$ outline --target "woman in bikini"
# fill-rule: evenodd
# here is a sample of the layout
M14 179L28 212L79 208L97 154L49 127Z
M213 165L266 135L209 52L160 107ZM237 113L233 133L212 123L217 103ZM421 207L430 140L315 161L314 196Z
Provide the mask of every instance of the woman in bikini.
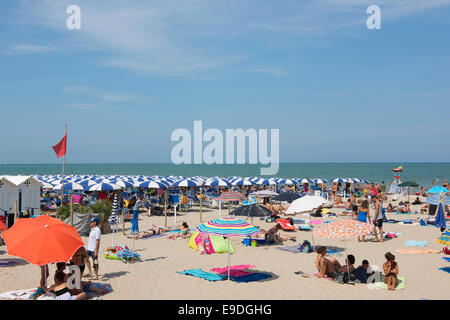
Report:
M185 222L183 222L181 226L178 227L179 231L177 234L169 237L171 239L184 239L190 237L191 235L190 233L188 224Z
M398 264L395 260L395 256L389 252L385 253L385 257L387 260L383 265L383 270L385 275L384 278L384 283L387 284L389 290L395 290L395 288L398 284L399 283L398 278L399 269Z
M56 296L56 300L81 300L86 298L86 294L83 292L79 294L75 295L72 295L69 291L66 280L66 274L62 271L56 271L54 278L55 284L48 288L49 289L43 289L47 292L53 292Z
M326 247L322 246L317 249L317 258L315 263L317 268L319 272L316 275L317 277L322 278L332 277L332 276L336 269L335 265L329 260L330 259L325 258L326 252Z
M139 232L135 237L131 235L127 236L129 238L141 239L146 238L157 235L167 232L167 229L160 227L156 225L151 225L153 226L149 229L148 230Z
M358 215L357 220L358 221L365 223L367 223L367 221L371 221L369 210L369 204L368 200L363 200L360 207ZM364 235L362 236L358 236L358 240L359 242L363 242L365 241L365 237Z

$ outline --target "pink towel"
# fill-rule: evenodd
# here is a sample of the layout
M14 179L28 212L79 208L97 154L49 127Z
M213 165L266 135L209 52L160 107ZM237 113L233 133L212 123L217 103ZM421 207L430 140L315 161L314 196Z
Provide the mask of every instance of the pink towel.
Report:
M252 273L253 272L238 270L230 270L230 276L235 276L239 277L240 276L244 276ZM228 275L228 271L227 270L225 271L217 274L224 275Z
M320 220L311 220L311 224L319 224L323 222Z
M256 266L254 265L237 265L235 266L230 266L230 272L233 271L241 271L247 269L253 268ZM225 268L214 268L210 270L213 272L218 273L220 274L229 272L228 271L228 267L223 267Z

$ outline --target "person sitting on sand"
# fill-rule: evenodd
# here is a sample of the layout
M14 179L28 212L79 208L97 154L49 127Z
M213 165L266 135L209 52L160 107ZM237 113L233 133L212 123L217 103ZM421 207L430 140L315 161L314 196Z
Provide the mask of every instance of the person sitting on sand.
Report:
M410 208L408 203L404 203L406 204L402 207L404 208L401 208L400 212L404 213L408 213L410 212Z
M394 208L390 202L386 208L386 211L389 212L396 212Z
M335 257L330 257L330 262L334 265L335 269L335 271L340 272L351 272L355 270L354 264L355 262L355 258L354 256L350 254L351 255L347 255L346 264L342 266L339 262Z
M338 196L336 198L335 204L338 205L342 205L343 204L342 197Z
M130 238L141 239L146 238L157 235L167 232L167 229L163 228L156 225L151 225L153 226L149 229L148 230L139 232L137 235L134 236L130 235L126 237Z
M395 260L395 256L392 253L388 252L384 255L387 260L383 265L384 277L384 283L387 284L389 290L395 290L395 288L398 284L399 283L398 278L399 269L398 264Z
M352 203L350 199L349 198L345 205L345 209L347 210L351 210L352 208Z
M356 277L359 282L363 283L367 283L368 278L373 272L372 273L368 273L369 264L368 260L363 260L361 265L354 269L352 273Z
M191 235L188 224L185 222L183 222L181 226L178 227L179 232L176 234L169 237L171 239L182 239L189 238Z
M280 224L276 224L275 226L268 230L265 234L265 238L268 244L281 244L285 241L296 238L294 237L296 236L281 236L278 232L282 229Z
M416 197L416 198L412 204L414 205L418 205L422 204L422 203L419 198L420 197Z
M72 295L69 291L67 284L66 278L66 274L62 271L56 271L54 278L55 284L44 290L47 292L51 292L55 294L56 296L56 300L81 300L86 298L86 293L82 292L82 293L76 295Z
M322 278L331 277L332 275L335 271L335 267L333 263L328 259L325 257L326 253L326 247L322 246L317 249L317 256L315 264L319 272L316 275L317 277Z
M107 286L101 285L97 287L91 286L92 282L90 281L81 281L81 277L82 275L80 272L80 282L81 288L77 288L69 290L71 294L76 295L82 292L89 293L87 292L92 292L100 294L103 294L107 292L105 290ZM70 278L71 274L70 273L66 273L65 271L67 266L65 262L59 262L56 264L57 268L56 272L63 272L66 283ZM76 280L74 277L72 280L72 284L76 284ZM72 275L76 276L76 272L73 269L72 274Z

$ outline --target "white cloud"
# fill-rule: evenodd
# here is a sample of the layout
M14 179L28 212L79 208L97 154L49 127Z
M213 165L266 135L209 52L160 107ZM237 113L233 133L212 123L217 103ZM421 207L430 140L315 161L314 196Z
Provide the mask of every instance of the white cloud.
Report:
M52 47L30 44L20 44L12 47L9 52L12 53L45 53L53 51L57 50L55 49L57 48Z
M139 72L202 77L214 76L213 70L235 65L240 61L252 58L248 51L249 46L240 46L241 42L246 40L251 41L275 35L293 34L303 36L340 36L365 30L366 10L368 5L374 4L374 0L304 0L300 1L286 0L273 1L245 0L215 1L203 0L169 1L165 0L145 1L132 0L126 1L110 0L106 6L104 2L87 0L78 0L77 5L81 7L82 30L68 30L64 27L68 16L64 11L72 1L66 0L21 0L22 9L19 20L22 24L44 26L57 33L62 44L67 48L78 50L92 50L103 51L99 63L106 66L116 67ZM379 0L377 4L382 8L382 21L401 18L450 4L450 0ZM284 72L275 68L260 71L280 76Z

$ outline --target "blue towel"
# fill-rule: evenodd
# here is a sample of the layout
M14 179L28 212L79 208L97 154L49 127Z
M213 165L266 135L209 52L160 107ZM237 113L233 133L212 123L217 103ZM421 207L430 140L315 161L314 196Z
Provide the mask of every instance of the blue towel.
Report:
M427 246L427 241L408 240L406 240L404 245L407 246L416 246L423 247Z
M442 258L448 262L450 262L450 258L448 257L444 257Z
M176 273L188 275L205 279L209 281L218 281L227 279L227 276L203 271L201 269L197 268L198 269L190 269L182 271Z
M246 283L251 282L263 280L272 277L269 273L261 272L255 272L247 275L241 276L231 276L230 279L236 282L242 283Z
M450 267L442 267L444 268L439 268L439 270L441 270L445 272L450 273Z
M277 249L285 251L293 252L294 253L301 253L300 248L300 246L298 245L294 245L296 246L291 246L277 247Z

